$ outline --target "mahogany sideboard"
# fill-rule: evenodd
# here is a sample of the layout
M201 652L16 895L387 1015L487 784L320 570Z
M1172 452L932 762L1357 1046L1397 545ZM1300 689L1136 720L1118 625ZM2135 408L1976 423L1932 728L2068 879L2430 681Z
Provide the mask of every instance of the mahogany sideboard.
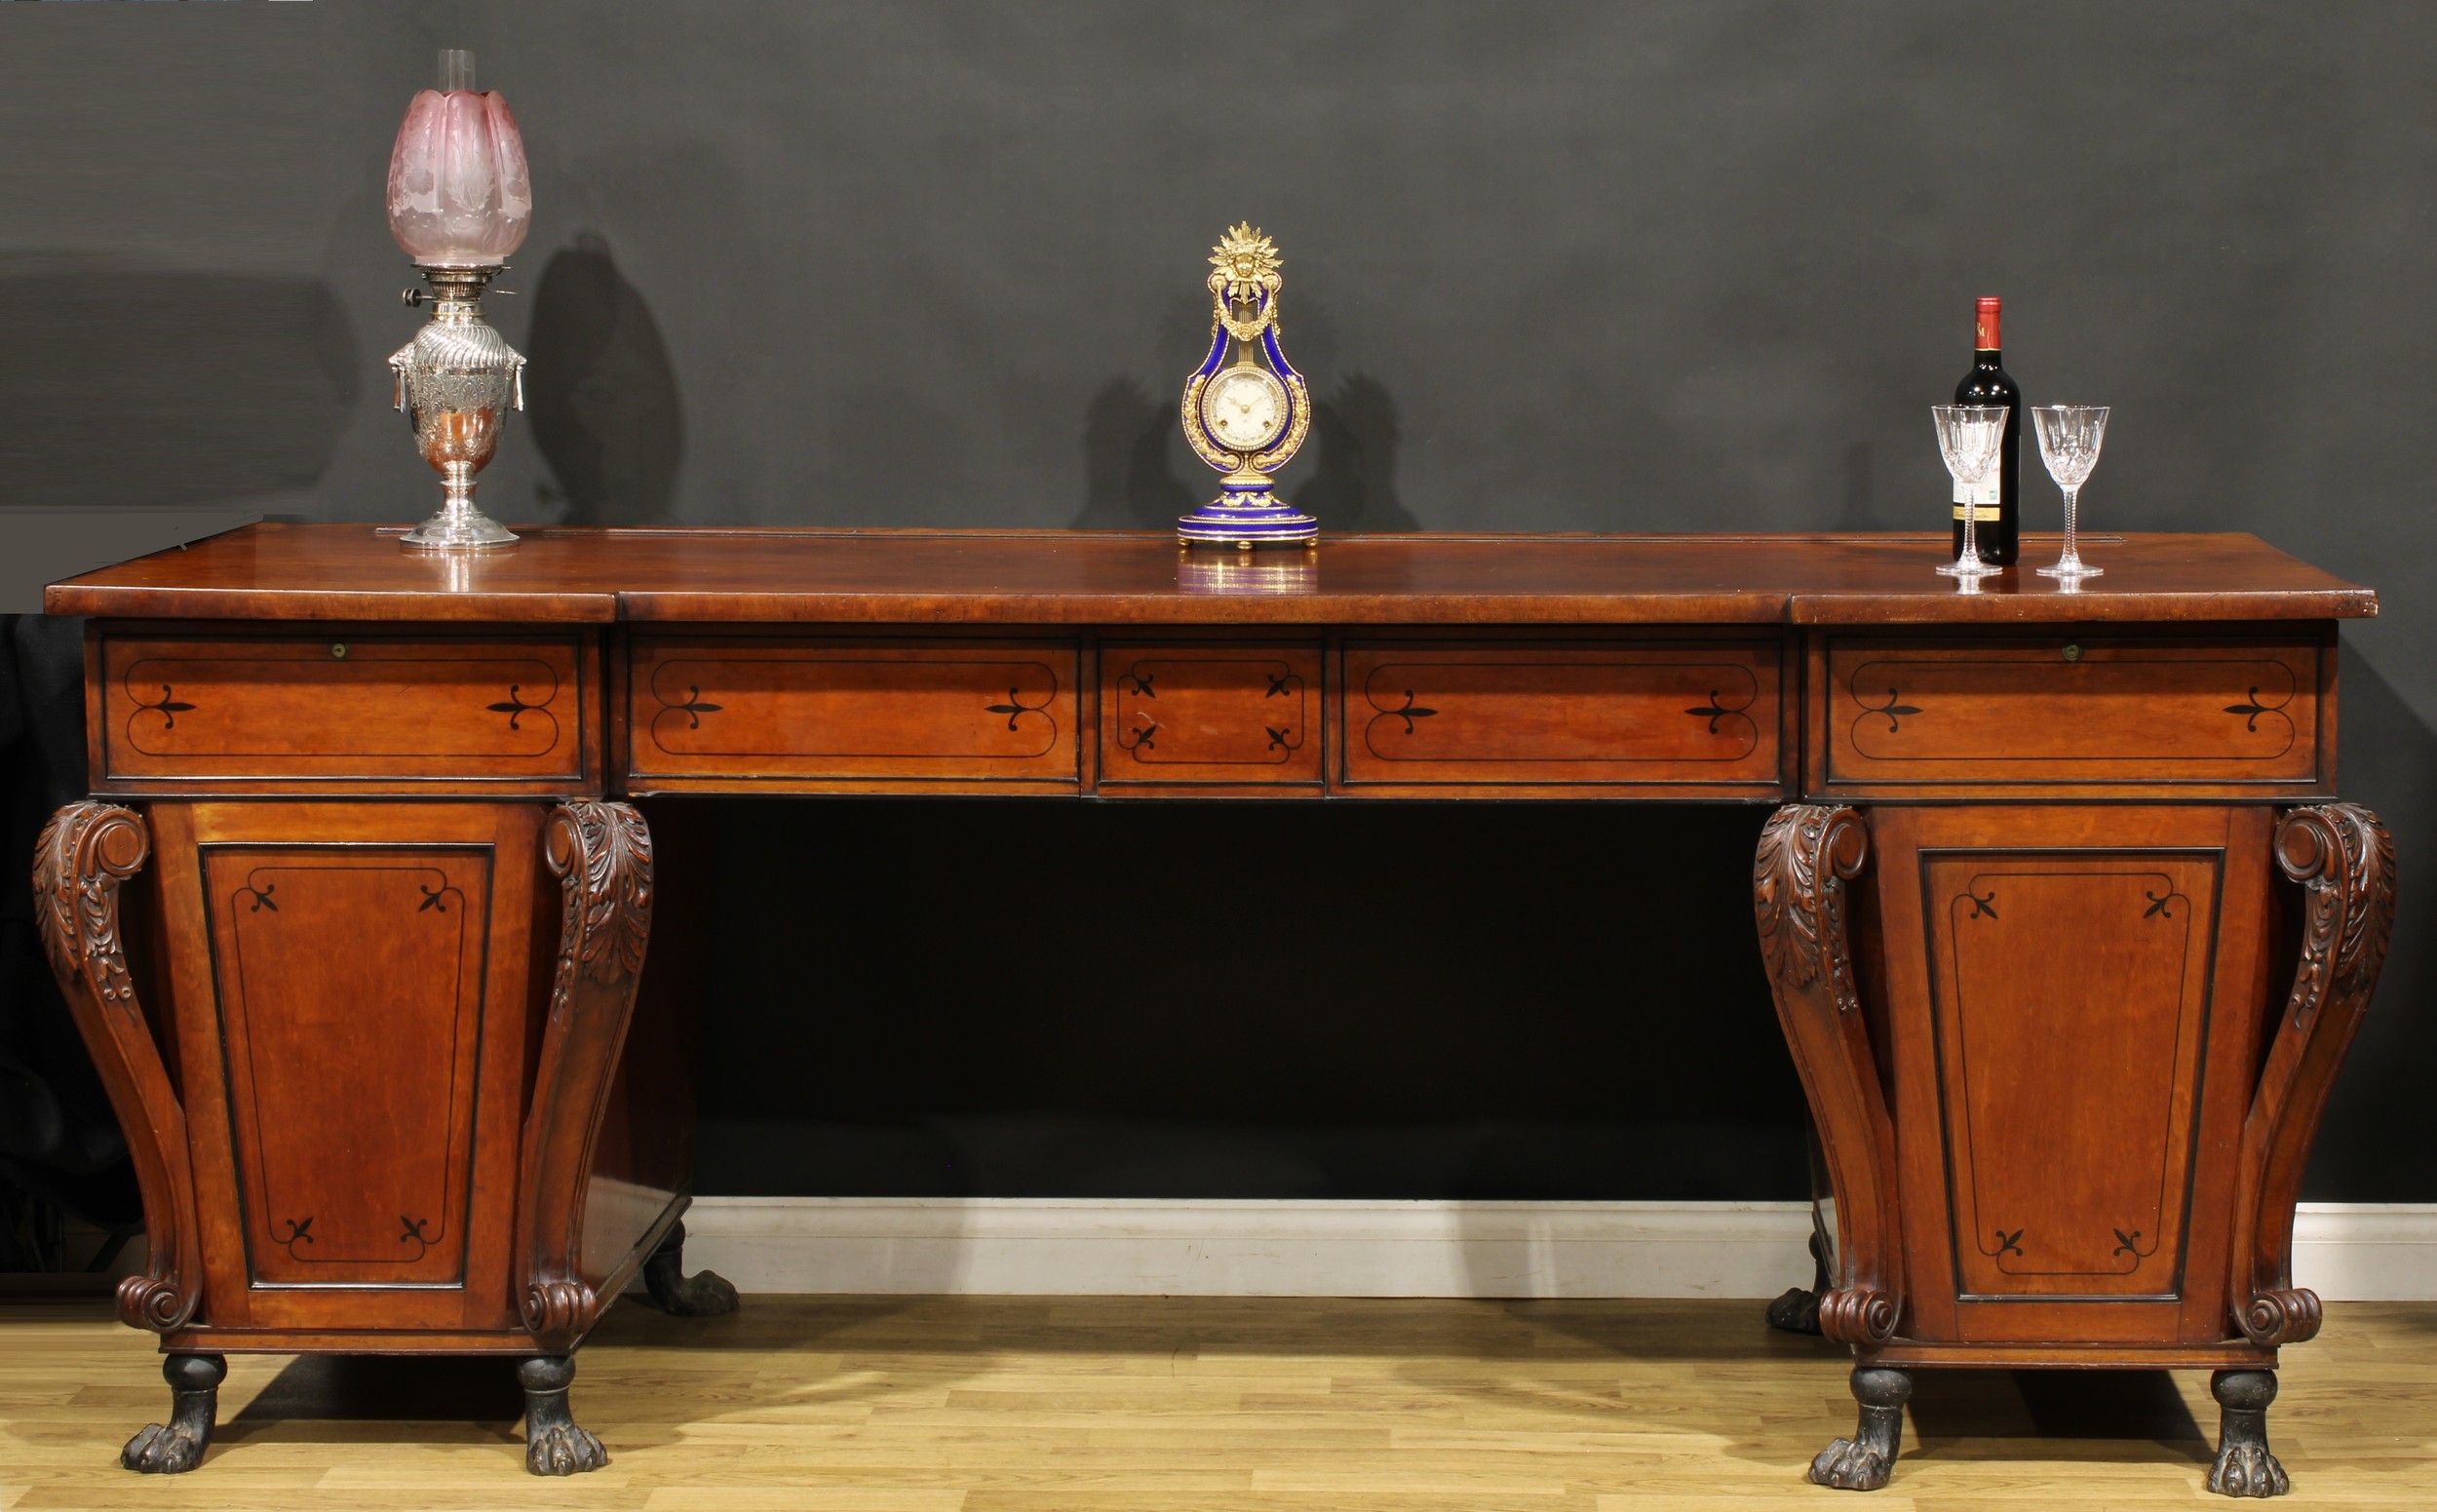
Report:
M684 858L646 828L654 797L681 794L985 794L1074 798L1721 800L1771 804L1752 872L1759 945L1816 1130L1818 1286L1772 1310L1853 1347L1860 1427L1817 1457L1813 1481L1865 1490L1886 1482L1915 1369L1936 1365L2210 1368L2224 1416L2212 1490L2270 1495L2287 1486L2263 1433L2279 1349L2317 1331L2319 1302L2289 1276L2294 1202L2321 1109L2378 976L2392 917L2393 855L2375 816L2336 799L2338 620L2375 613L2375 597L2240 534L2097 537L2078 592L2013 570L1970 592L1933 574L1944 536L1346 536L1284 555L1181 555L1166 537L1085 533L546 528L496 556L434 559L367 526L261 524L52 586L49 610L86 617L91 799L55 817L35 864L48 948L137 1156L151 1249L119 1310L160 1336L176 1411L127 1446L131 1468L182 1471L203 1456L226 1351L493 1352L523 1359L529 1468L565 1474L604 1459L565 1406L573 1350L638 1269L679 1311L732 1306L725 1284L679 1269L691 1119L682 941L651 942L655 897L700 891Z

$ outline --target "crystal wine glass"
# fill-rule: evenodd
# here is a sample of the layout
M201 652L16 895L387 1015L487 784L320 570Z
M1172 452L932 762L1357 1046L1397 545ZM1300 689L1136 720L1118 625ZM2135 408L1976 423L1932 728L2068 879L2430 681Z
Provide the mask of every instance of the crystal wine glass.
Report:
M2070 587L2084 578L2100 575L2104 569L2085 564L2077 554L2076 523L2078 492L2094 469L2100 453L2109 412L2108 406L2035 406L2031 411L2044 464L2064 495L2065 529L2062 557L2055 565L2036 568L2038 574L2059 579L2062 586Z
M2008 410L2002 406L1932 406L1933 420L1942 457L1955 483L1967 490L1979 488L1996 464ZM1976 541L1977 505L1964 506L1964 536L1960 555L1954 562L1939 566L1936 571L1969 581L2001 570L1979 558Z

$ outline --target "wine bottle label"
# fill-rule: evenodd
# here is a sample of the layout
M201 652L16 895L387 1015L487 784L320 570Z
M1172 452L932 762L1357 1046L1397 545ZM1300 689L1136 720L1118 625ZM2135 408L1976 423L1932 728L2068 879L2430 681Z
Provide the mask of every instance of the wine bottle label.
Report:
M1953 501L1955 506L1953 517L1956 522L1965 519L1965 505L1977 506L1977 519L1983 522L1992 522L1998 518L2001 501L2001 485L1996 479L1992 479L1977 489L1957 484L1953 486Z

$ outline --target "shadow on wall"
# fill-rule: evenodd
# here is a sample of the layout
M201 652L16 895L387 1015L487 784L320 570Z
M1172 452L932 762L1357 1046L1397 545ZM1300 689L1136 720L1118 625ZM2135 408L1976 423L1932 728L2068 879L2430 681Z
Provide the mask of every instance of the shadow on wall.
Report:
M1128 377L1110 379L1093 398L1086 410L1083 442L1086 488L1085 505L1069 526L1078 529L1168 529L1201 501L1171 470L1170 443L1181 444L1178 407L1154 398L1138 380Z
M1319 520L1324 532L1396 532L1416 530L1418 523L1397 496L1395 474L1400 431L1396 404L1384 385L1359 370L1347 376L1332 394L1314 400L1312 437L1317 452L1316 474L1291 496L1295 505Z
M571 524L642 524L669 523L684 439L683 407L666 343L646 302L617 269L604 239L587 231L551 256L538 286L527 342L526 404L534 441L556 479L558 498L543 490L539 503L558 506L557 522Z
M359 394L360 356L353 329L329 286L320 279L125 269L57 260L0 263L0 326L9 346L0 380L0 505L154 506L233 500L308 487L327 470Z

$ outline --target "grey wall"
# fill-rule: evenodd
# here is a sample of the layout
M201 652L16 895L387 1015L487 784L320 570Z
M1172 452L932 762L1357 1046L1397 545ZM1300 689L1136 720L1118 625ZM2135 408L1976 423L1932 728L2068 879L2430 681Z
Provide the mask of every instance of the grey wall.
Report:
M2117 415L2086 507L2096 527L2246 529L2383 592L2384 617L2345 631L2345 789L2389 819L2407 875L2396 955L2323 1138L2313 1197L2437 1200L2437 1146L2417 1112L2437 1047L2422 866L2436 826L2437 598L2429 595L2430 188L2437 164L2437 9L2397 4L322 4L0 7L0 502L243 501L329 520L404 521L428 506L378 364L414 323L393 300L408 274L381 220L382 171L396 120L440 45L470 46L522 120L535 172L536 227L494 318L533 358L533 409L483 485L497 514L527 521L1158 525L1207 485L1173 426L1174 394L1207 329L1202 256L1224 223L1251 217L1284 248L1286 342L1326 402L1289 488L1332 528L1695 529L1937 526L1945 488L1921 411L1960 375L1974 294L2007 297L2008 365L2032 401L2109 402ZM2029 483L2031 523L2054 521L2054 491ZM1710 1011L1765 1014L1736 989Z

